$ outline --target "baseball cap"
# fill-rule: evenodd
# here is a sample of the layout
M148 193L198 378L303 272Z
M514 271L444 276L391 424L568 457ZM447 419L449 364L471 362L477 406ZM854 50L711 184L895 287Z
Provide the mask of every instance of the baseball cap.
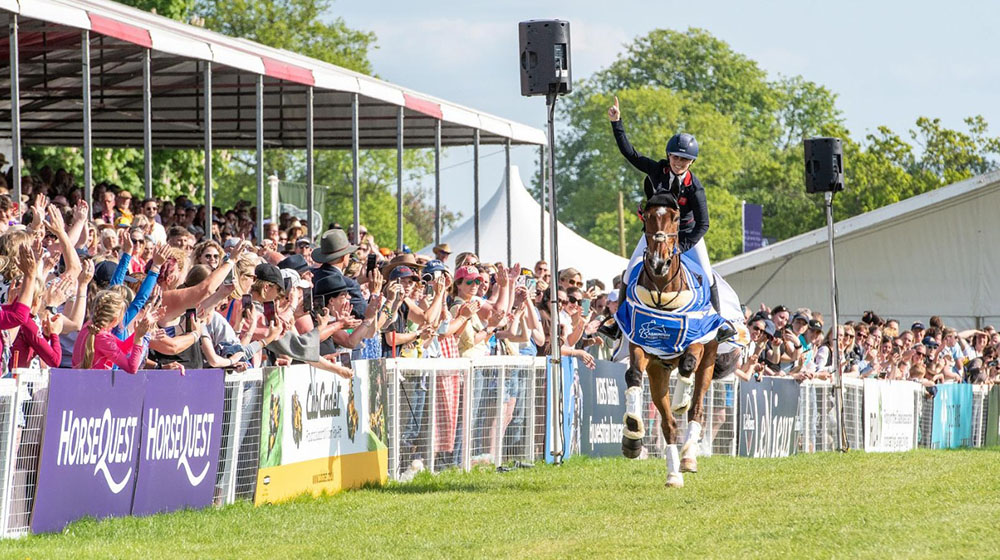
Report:
M919 322L915 322L911 325L910 330L925 330L925 327L923 323L918 321Z
M930 349L936 349L939 345L934 338L930 336L925 336L921 343L926 347Z
M764 330L767 335L772 338L775 336L776 329L775 325L772 320L768 319L764 319Z
M305 289L312 288L312 283L302 279L298 272L292 269L285 268L287 269L280 269L280 273L284 281L286 291L293 287L297 287Z
M822 331L823 327L823 323L816 319L812 319L808 321L808 329L813 330Z
M797 321L795 320L800 320L804 322L809 323L810 319L805 315L801 313L795 313L793 317L792 318L792 322Z
M479 278L480 274L477 268L472 266L464 266L457 269L455 275L455 280L460 281L465 279L470 278L474 279Z
M116 270L118 266L118 262L109 260L105 260L97 264L95 268L93 280L98 287L105 288L109 286ZM134 277L126 275L123 280L129 283L133 283L137 281Z
M433 259L426 262L422 274L422 278L424 281L428 281L432 280L435 273L438 272L442 272L446 269L444 265L439 259Z
M301 255L295 254L297 255L292 255L285 258L278 263L278 269L288 269L296 271L301 276L302 273L309 270L310 268L304 257Z
M608 302L614 303L618 301L619 295L619 290L610 290L612 291L608 292L607 297Z
M389 276L389 281L396 280L407 278L411 278L416 277L415 271L408 266L398 266L392 270Z
M266 263L261 263L255 269L255 277L259 280L271 283L284 290L285 288L285 282L280 271L276 266Z

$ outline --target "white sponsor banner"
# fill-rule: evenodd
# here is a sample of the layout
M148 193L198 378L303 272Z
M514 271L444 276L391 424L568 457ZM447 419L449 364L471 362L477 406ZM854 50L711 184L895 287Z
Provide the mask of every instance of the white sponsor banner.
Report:
M887 452L908 451L916 448L916 442L914 394L919 385L908 381L891 381L871 379L864 379L864 422L865 436L864 449L869 452Z
M348 379L304 364L284 368L284 427L282 437L282 464L286 465L303 461L359 453L368 451L367 418L361 409L367 405L365 401L364 380L359 377Z

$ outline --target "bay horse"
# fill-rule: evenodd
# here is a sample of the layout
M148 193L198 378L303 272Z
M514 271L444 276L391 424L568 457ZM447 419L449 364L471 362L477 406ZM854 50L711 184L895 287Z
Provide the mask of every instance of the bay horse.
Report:
M636 458L641 451L644 432L642 420L642 373L648 374L652 400L661 418L661 429L666 442L667 487L683 487L683 472L697 472L697 446L704 417L703 401L712 381L718 341L714 337L707 342L691 344L683 349L683 354L665 360L629 340L630 365L626 373L626 415L622 446L625 457ZM692 291L682 264L678 245L679 209L676 198L668 194L657 194L648 200L641 213L647 246L644 254L634 293L643 305L661 311L669 312L685 307L692 300ZM679 436L671 404L669 385L670 372L676 367L679 374L677 389L691 385L694 376L691 403L688 409L688 432L680 461L677 447Z

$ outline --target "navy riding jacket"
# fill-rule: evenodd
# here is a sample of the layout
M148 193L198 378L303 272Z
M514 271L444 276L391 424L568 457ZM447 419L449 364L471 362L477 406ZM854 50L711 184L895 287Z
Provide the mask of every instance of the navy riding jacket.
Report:
M647 199L657 192L664 191L670 192L677 197L680 209L680 221L678 235L678 244L681 252L685 252L701 240L709 228L709 218L707 202L704 189L696 176L689 170L680 186L680 192L672 191L670 185L672 174L669 167L669 161L665 159L657 161L638 153L627 139L622 120L620 119L611 123L616 142L621 153L635 168L645 173L651 180L654 191L645 190Z

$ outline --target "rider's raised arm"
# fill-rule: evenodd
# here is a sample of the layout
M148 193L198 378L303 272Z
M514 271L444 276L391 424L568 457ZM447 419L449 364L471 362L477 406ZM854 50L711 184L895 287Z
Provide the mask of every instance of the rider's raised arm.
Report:
M621 119L611 122L612 129L616 143L622 155L637 169L648 175L652 175L659 167L659 162L643 155L635 150L628 140Z
M706 196L703 188L698 188L693 192L691 200L687 201L688 206L691 210L692 215L695 222L694 228L688 233L680 233L678 240L679 248L681 252L685 252L696 245L704 236L709 229L709 216Z

